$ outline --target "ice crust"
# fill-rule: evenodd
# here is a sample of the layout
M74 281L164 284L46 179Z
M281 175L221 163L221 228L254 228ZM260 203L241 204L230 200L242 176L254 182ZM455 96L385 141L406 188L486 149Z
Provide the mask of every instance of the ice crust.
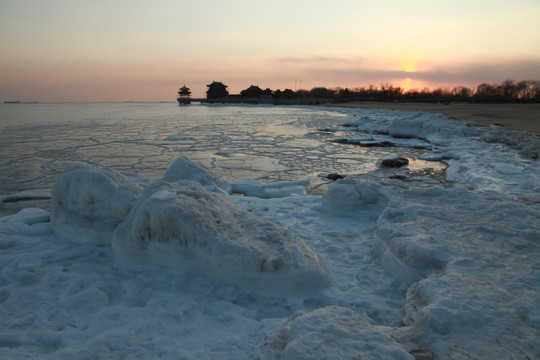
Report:
M128 214L142 190L141 186L119 172L109 169L81 163L63 171L56 179L51 192L51 223L58 236L73 242L81 243L92 242L99 244L109 244L112 233L115 228Z
M235 284L276 291L300 291L328 287L331 282L331 277L322 259L299 237L265 219L252 214L231 202L228 198L207 191L201 186L174 186L165 182L159 182L148 187L144 190L139 200L125 220L116 227L112 240L113 248L119 258L129 263L150 264L180 268L198 274L208 275Z
M208 190L220 192L230 192L230 186L226 179L212 172L202 163L193 161L185 156L180 156L172 164L165 173L163 179L168 182L175 183L187 183L191 182L200 184L206 187Z
M236 181L231 184L231 193L236 194L242 194L242 195L268 199L269 198L275 198L286 197L294 195L306 195L306 187L309 183L309 180L283 181L268 183L264 183L257 180L242 180L240 181Z
M308 312L302 311L293 314L274 336L271 342L267 345L263 359L281 359L285 360L320 359L330 358L335 359L353 359L359 357L363 359L383 359L410 360L414 358L389 336L374 327L360 315L350 309L336 306L329 306ZM384 343L384 347L379 345Z
M322 199L323 206L327 209L350 214L351 211L360 210L376 213L382 209L387 205L389 198L381 186L374 182L360 182L351 177L346 177L337 181L327 190Z
M52 212L30 208L0 220L0 358L78 358L83 348L88 357L248 359L327 358L413 358L407 353L416 348L432 350L435 359L459 359L540 358L540 271L540 169L535 138L509 132L479 130L435 115L384 111L345 110L348 130L374 136L404 136L429 142L433 152L422 154L423 159L448 163L444 182L402 181L378 174L346 177L333 183L323 196L303 194L304 181L267 184L256 181L224 182L186 158L179 161L168 181L138 178L107 168L82 165L66 170L56 181L52 195ZM304 279L306 292L297 292L297 279ZM277 292L260 291L268 286Z
M216 278L230 283L264 290L289 292L310 290L328 287L331 283L331 276L321 257L299 237L267 220L248 212L232 202L222 189L217 192L205 190L209 187L213 190L228 186L227 182L201 165L181 156L172 164L163 177L175 184L160 179L144 188L113 169L82 164L65 170L56 180L52 193L52 227L60 238L79 243L111 244L118 259L123 263L143 265L166 266ZM278 184L274 189L287 192Z

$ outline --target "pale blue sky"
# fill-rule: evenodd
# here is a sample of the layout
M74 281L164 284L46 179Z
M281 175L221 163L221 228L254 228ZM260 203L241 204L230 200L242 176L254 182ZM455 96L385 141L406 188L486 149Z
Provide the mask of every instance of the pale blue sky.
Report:
M156 0L152 1L2 0L0 4L0 100L81 101L174 100L176 89L185 83L198 95L204 95L205 85L215 80L228 84L231 92L238 92L252 84L275 89L291 88L302 79L302 86L352 87L389 82L402 86L429 87L462 85L473 86L483 82L500 82L506 79L540 79L540 0L496 1L322 1L316 0L230 1L206 1Z

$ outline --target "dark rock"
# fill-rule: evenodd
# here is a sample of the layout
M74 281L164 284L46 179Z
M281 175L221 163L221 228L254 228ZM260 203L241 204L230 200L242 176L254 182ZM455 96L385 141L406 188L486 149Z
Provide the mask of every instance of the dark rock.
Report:
M0 201L4 203L11 203L24 201L41 200L50 200L50 196L30 195L22 195L20 196L7 196L1 200Z
M387 140L363 140L359 141L354 139L341 138L339 139L331 140L331 141L336 143L347 144L356 145L362 147L392 147L396 145L392 142Z
M381 165L385 167L401 167L407 165L408 165L409 162L408 159L399 157L397 158L395 158L385 159L381 161Z
M326 176L326 178L331 180L333 181L337 181L335 180L341 179L345 177L345 175L343 175L336 173L331 173Z
M414 358L416 360L432 360L433 358L433 352L427 349L416 349L418 350L413 350L409 352Z
M374 140L372 141L364 141L357 144L358 145L362 147L392 147L396 145L393 142L385 140L379 141Z
M391 179L395 179L403 181L409 180L408 179L406 176L402 175L393 175L388 177Z
M348 139L344 138L340 138L340 139L331 140L331 142L346 144L349 144L350 143Z

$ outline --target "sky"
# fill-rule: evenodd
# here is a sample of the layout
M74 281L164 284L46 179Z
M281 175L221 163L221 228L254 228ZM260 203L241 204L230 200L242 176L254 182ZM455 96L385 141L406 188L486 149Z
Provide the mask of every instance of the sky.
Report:
M178 88L186 84L197 98L205 96L206 85L218 80L227 85L230 93L238 93L251 85L274 89L310 89L317 86L351 88L373 85L391 84L405 88L428 88L463 86L473 87L482 83L500 83L505 80L540 80L540 0L456 0L450 1L426 0L355 0L278 0L266 1L244 0L147 0L0 0L0 101L12 100L50 102L79 101L175 101Z

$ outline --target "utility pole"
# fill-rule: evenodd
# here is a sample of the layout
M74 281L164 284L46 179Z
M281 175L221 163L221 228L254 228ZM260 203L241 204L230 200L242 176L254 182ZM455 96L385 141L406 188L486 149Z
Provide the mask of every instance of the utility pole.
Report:
M296 78L294 79L295 83L295 93L297 90L296 86L297 84L297 79Z

